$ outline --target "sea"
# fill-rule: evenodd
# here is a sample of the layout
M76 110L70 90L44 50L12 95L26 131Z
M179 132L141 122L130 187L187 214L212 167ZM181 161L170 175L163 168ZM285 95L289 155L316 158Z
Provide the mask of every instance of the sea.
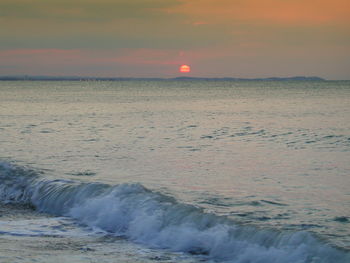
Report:
M350 81L272 81L171 80L73 81L0 81L0 263L48 262L186 263L350 263Z

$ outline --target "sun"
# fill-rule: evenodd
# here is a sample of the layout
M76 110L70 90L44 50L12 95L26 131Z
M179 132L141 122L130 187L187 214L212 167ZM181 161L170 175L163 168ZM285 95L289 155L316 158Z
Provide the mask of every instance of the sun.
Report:
M179 71L182 73L189 73L191 70L189 65L184 65L186 64L182 65L179 67Z

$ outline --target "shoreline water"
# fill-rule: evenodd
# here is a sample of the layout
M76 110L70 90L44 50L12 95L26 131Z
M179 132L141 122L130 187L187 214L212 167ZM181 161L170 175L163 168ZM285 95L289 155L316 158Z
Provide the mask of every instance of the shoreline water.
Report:
M1 120L0 131L2 170L0 192L3 202L12 202L12 211L0 220L1 239L10 244L28 248L23 255L30 254L30 243L59 240L76 247L84 240L90 244L85 250L90 261L98 261L91 249L96 249L96 256L115 252L122 258L124 250L134 256L134 262L160 260L167 262L198 262L205 260L244 262L244 260L272 262L303 262L327 260L335 254L349 256L348 213L349 166L347 154L350 150L349 118L350 82L283 82L159 81L91 82L24 82L0 82L0 114ZM18 204L26 204L48 214L39 214ZM67 252L80 258L79 250ZM114 262L106 254L105 262ZM37 248L33 248L33 255L39 253ZM10 246L5 245L11 258ZM124 248L118 250L119 240Z
M144 246L133 243L124 238L108 235L95 233L83 226L75 225L70 219L60 218L33 210L33 208L26 205L10 204L5 204L0 201L0 263L25 263L29 262L52 263L64 262L81 263L85 262L98 263L122 262L123 263L139 263L144 262L173 263L177 262L188 263L194 263L199 262L197 258L192 258L181 253L174 253L167 251L152 250ZM60 229L61 231L54 232L53 229ZM67 229L60 228L65 224ZM51 229L47 226L51 224ZM69 223L73 226L68 227Z
M205 256L208 260L231 261L253 260L257 257L269 262L292 262L297 258L302 262L312 258L316 259L320 262L346 262L350 254L335 248L306 232L279 231L239 225L223 217L206 213L195 207L178 203L174 198L156 193L136 184L128 184L113 186L103 184L54 179L50 180L42 178L33 171L7 163L2 163L0 169L0 178L4 181L0 185L2 201L21 204L20 208L24 208L34 216L44 216L28 210L28 205L33 206L39 211L61 216L68 216L92 229L97 229L106 235L126 238L126 240L135 241L148 247ZM13 236L36 236L36 230L31 231L27 229L22 233L16 228ZM62 222L50 228L59 229ZM54 231L52 235L63 235ZM40 233L39 237L48 234ZM251 249L255 255L251 257Z

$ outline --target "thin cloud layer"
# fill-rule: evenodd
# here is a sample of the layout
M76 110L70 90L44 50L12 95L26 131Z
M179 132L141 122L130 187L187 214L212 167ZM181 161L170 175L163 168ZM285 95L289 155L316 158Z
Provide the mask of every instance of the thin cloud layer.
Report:
M52 74L66 68L69 59L62 59L71 55L72 75L106 75L106 71L114 76L171 76L179 73L174 69L177 63L192 64L192 73L201 76L243 76L258 77L280 75L319 75L326 78L350 78L350 56L350 3L346 0L215 0L80 0L74 1L60 0L1 0L0 5L0 75L9 74L27 74L29 70L28 66L31 61L30 74L42 74L40 70L51 68ZM44 64L51 64L45 69ZM63 51L62 56L56 54ZM88 71L86 63L90 64Z

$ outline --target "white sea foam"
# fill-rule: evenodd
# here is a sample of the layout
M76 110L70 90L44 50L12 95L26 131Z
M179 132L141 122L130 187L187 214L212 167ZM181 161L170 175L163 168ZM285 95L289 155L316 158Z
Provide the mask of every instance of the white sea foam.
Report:
M29 203L33 205L40 211L71 217L84 224L104 231L112 235L123 236L129 239L154 248L159 248L204 255L215 260L239 263L248 262L271 263L276 262L291 262L295 263L312 262L324 263L329 262L349 262L350 254L334 247L306 232L289 232L239 225L226 218L204 212L199 208L177 202L174 198L149 190L139 184L124 184L113 186L95 183L84 183L66 180L48 180L37 175L34 171L4 163L0 167L0 197L2 201Z

